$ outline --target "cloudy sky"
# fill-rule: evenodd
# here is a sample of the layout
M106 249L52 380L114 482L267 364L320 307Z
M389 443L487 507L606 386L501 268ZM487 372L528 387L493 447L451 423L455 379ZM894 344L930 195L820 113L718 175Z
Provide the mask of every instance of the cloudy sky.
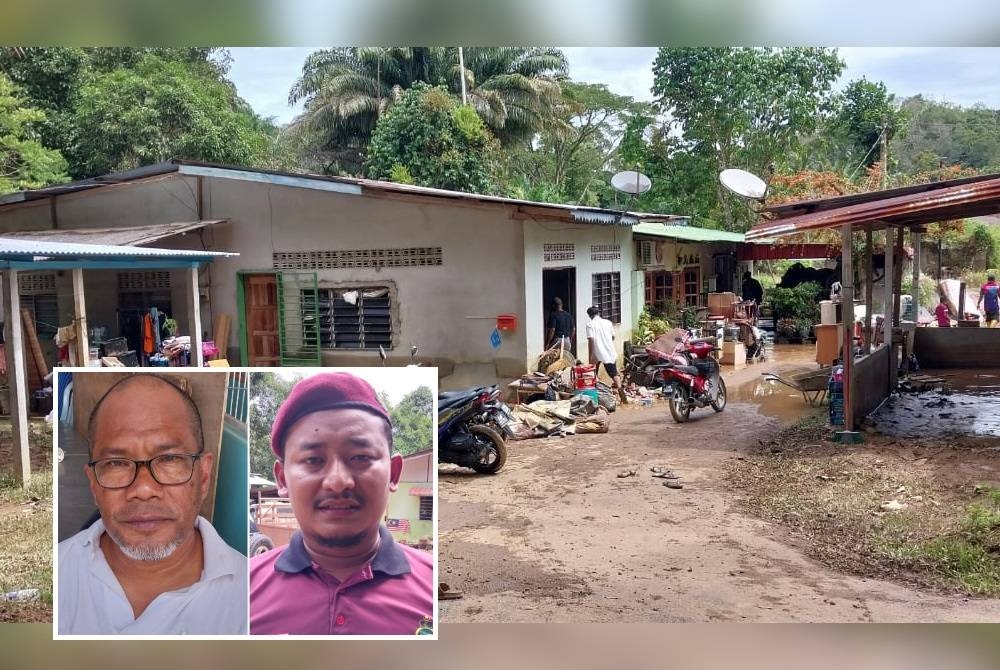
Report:
M901 98L919 93L927 97L966 106L982 103L992 108L1000 108L1000 89L995 76L1000 69L1000 48L868 47L848 47L838 50L847 65L840 84L863 77L885 82L890 91ZM287 105L287 94L294 79L299 75L305 57L316 49L307 47L231 48L233 59L230 75L242 97L250 103L257 112L283 123L292 119L301 109ZM614 92L646 100L651 99L652 67L657 48L621 47L564 48L570 64L570 76L577 81L604 83Z

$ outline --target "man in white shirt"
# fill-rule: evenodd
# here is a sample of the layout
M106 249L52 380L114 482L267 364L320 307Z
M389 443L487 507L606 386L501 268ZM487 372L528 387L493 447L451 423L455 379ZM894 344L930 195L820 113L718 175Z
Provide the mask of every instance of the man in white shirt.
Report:
M608 375L613 381L613 387L618 391L620 399L625 403L626 399L620 382L620 378L616 363L617 359L617 354L614 343L614 333L613 324L600 316L598 307L592 306L587 309L587 314L590 319L586 327L589 350L589 362L593 365L603 365Z
M92 494L101 514L101 520L58 545L57 632L61 635L234 635L247 633L247 559L226 544L198 511L208 491L214 456L205 452L200 414L189 394L165 377L141 373L119 381L101 398L90 417L88 432L91 460L85 467Z

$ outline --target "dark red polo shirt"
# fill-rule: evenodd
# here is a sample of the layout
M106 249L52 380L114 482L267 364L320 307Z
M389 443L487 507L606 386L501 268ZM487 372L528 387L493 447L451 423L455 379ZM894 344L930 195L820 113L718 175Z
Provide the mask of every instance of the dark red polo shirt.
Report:
M396 543L387 529L380 527L380 548L371 561L343 582L323 571L309 558L300 532L294 533L289 545L252 557L250 564L250 634L258 635L414 635L424 619L433 617L434 591L432 557L430 553Z

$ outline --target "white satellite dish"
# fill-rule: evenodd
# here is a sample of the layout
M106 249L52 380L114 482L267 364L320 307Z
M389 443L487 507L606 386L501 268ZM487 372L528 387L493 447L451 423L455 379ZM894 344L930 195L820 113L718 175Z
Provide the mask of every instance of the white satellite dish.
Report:
M651 186L651 180L645 175L637 171L623 171L614 175L611 180L611 184L617 191L632 195L637 195L642 194L650 190Z
M767 184L761 179L752 173L738 169L726 169L720 173L719 178L723 186L732 192L739 196L763 201L767 190Z

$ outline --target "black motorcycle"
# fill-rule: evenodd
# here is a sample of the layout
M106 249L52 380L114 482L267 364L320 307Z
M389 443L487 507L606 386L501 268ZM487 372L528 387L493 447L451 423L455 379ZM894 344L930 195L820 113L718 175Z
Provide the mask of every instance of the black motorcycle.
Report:
M438 461L471 468L482 474L495 474L504 466L507 456L506 439L513 435L510 427L514 419L506 405L499 398L499 388L495 385L438 393Z

